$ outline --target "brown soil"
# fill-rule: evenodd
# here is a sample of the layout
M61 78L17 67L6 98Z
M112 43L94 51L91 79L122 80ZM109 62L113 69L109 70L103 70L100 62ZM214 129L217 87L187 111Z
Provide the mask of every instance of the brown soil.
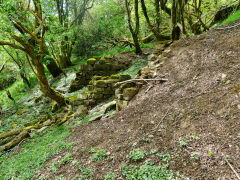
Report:
M228 157L229 161L236 171L240 174L240 111L239 107L240 67L240 27L230 29L222 30L212 30L207 33L187 39L180 40L174 43L163 52L164 58L164 64L159 72L159 76L165 75L169 82L162 84L155 83L153 87L146 94L145 92L149 85L145 85L127 108L115 114L112 118L84 125L73 129L73 134L69 137L69 141L76 143L72 150L68 151L73 154L74 160L78 160L82 166L95 168L94 175L94 179L102 179L109 171L119 175L119 179L124 179L119 171L120 167L124 164L133 164L128 157L130 151L137 148L150 152L151 149L158 149L158 152L170 153L172 156L169 169L171 169L175 172L179 171L185 177L198 180L203 179L238 179L223 158ZM61 166L55 174L51 173L50 168L48 167L36 174L35 178L42 174L47 175L48 179L52 179L56 176L62 175L68 179L72 179L76 174L81 174L78 168L73 166L71 162ZM99 149L105 149L110 153L105 160L97 162L91 162L92 155L87 151L92 147ZM151 159L156 165L160 165L160 158L153 155L149 155L145 158ZM68 152L64 152L53 157L48 163L56 161L62 158ZM200 159L194 160L190 157L195 151L200 153ZM180 147L180 142L187 142L186 148ZM148 137L150 141L143 140Z

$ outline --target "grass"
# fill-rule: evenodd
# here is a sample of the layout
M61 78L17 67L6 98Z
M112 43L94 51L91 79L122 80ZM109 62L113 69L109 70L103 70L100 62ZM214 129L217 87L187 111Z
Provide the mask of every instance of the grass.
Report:
M98 56L113 55L117 53L121 53L134 51L135 48L132 48L128 46L126 47L118 47L118 46L110 50L102 52L102 53L95 55ZM155 48L155 47L154 45L146 44L141 44L140 47L143 48Z
M70 162L73 158L71 153L68 153L61 159L60 164L66 164Z
M21 152L17 154L13 152L3 155L0 159L0 179L10 179L17 176L17 179L22 180L27 179L31 179L37 170L41 170L45 166L44 162L48 160L48 158L55 154L60 153L63 148L67 148L65 147L69 145L64 141L71 133L68 127L61 126L57 128L50 128L43 132L38 135L34 135L31 139L28 139L26 143L21 147Z
M128 70L120 71L119 74L128 74L132 77L130 78L135 78L135 77L138 73L139 70L146 66L147 66L148 62L148 61L144 59L139 59L141 60L136 60L132 62L132 66L127 69Z
M32 92L27 86L27 85L23 83L21 79L18 80L6 89L1 91L0 92L0 103L3 109L9 108L9 107L14 105L14 102L7 97L6 92L8 90L9 90L12 96L15 100L16 102L22 98L22 97L28 95L26 94L31 94ZM36 78L35 77L31 77L30 80L31 85L32 83L32 87L36 86L37 82L38 83Z
M218 24L220 25L228 23L233 23L239 19L240 19L240 10L237 10L237 11L228 17L228 18Z

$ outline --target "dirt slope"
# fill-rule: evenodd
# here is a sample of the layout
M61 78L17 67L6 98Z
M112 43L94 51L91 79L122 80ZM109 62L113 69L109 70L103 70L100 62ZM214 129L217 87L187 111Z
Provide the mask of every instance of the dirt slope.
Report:
M75 129L69 141L77 143L70 152L74 154L74 159L79 161L81 165L97 168L94 172L94 179L104 179L103 176L109 172L113 172L120 175L118 179L124 179L119 172L119 168L124 164L131 164L127 156L132 149L140 148L149 151L152 149L158 149L158 151L176 155L171 157L170 167L174 172L178 171L186 177L197 180L202 179L238 179L225 161L223 157L229 157L229 161L237 172L240 174L240 66L240 28L236 27L231 29L221 30L212 30L207 33L187 39L183 39L174 43L167 49L163 53L162 61L164 62L158 74L169 79L167 83L161 84L155 83L153 87L146 93L145 92L150 85L145 85L127 108L122 111L117 113L111 118L105 120L87 124ZM46 174L49 179L53 179L55 175L62 175L68 179L70 179L81 172L70 163L60 167L56 174L52 174L48 167L41 172L37 173L36 177L42 174ZM111 154L103 161L91 163L91 156L88 151L91 147L95 147L99 149L105 149ZM52 158L49 162L55 161L63 157L67 151ZM149 155L146 157L152 159L158 166L159 162L158 157ZM196 160L191 159L194 152L200 152L200 158Z

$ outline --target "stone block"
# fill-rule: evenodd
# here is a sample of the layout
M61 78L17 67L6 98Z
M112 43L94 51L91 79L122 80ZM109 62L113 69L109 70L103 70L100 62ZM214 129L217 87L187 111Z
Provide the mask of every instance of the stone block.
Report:
M98 61L94 58L91 58L87 60L87 65L93 65Z
M124 100L117 100L116 106L116 110L119 111L121 111L123 108L127 107L129 102Z
M107 87L107 85L104 80L97 80L99 81L95 81L93 84L94 86L98 88L102 88Z
M137 88L127 88L123 90L123 99L127 101L129 101L137 94L138 90Z
M131 76L127 74L120 74L120 79L118 80L123 81L125 81L131 79Z

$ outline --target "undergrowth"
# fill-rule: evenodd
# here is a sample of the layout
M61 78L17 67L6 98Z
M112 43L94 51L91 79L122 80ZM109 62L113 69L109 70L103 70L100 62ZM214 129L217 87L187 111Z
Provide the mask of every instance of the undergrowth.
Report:
M135 60L132 62L132 66L127 69L128 70L120 71L119 74L128 74L132 77L130 78L135 78L135 77L138 73L139 70L146 66L147 66L148 62L148 61L144 59L139 59L141 60Z
M237 11L228 17L228 18L218 24L220 25L228 23L232 23L236 22L239 18L240 20L240 10L237 10Z
M64 140L71 134L69 127L64 127L63 126L56 128L51 128L37 135L34 134L32 138L27 140L22 146L20 152L16 154L13 148L13 151L0 157L0 179L7 179L16 178L20 180L29 179L35 174L36 170L40 170L45 167L44 163L48 158L55 154L59 153L62 149L67 147L69 145Z

